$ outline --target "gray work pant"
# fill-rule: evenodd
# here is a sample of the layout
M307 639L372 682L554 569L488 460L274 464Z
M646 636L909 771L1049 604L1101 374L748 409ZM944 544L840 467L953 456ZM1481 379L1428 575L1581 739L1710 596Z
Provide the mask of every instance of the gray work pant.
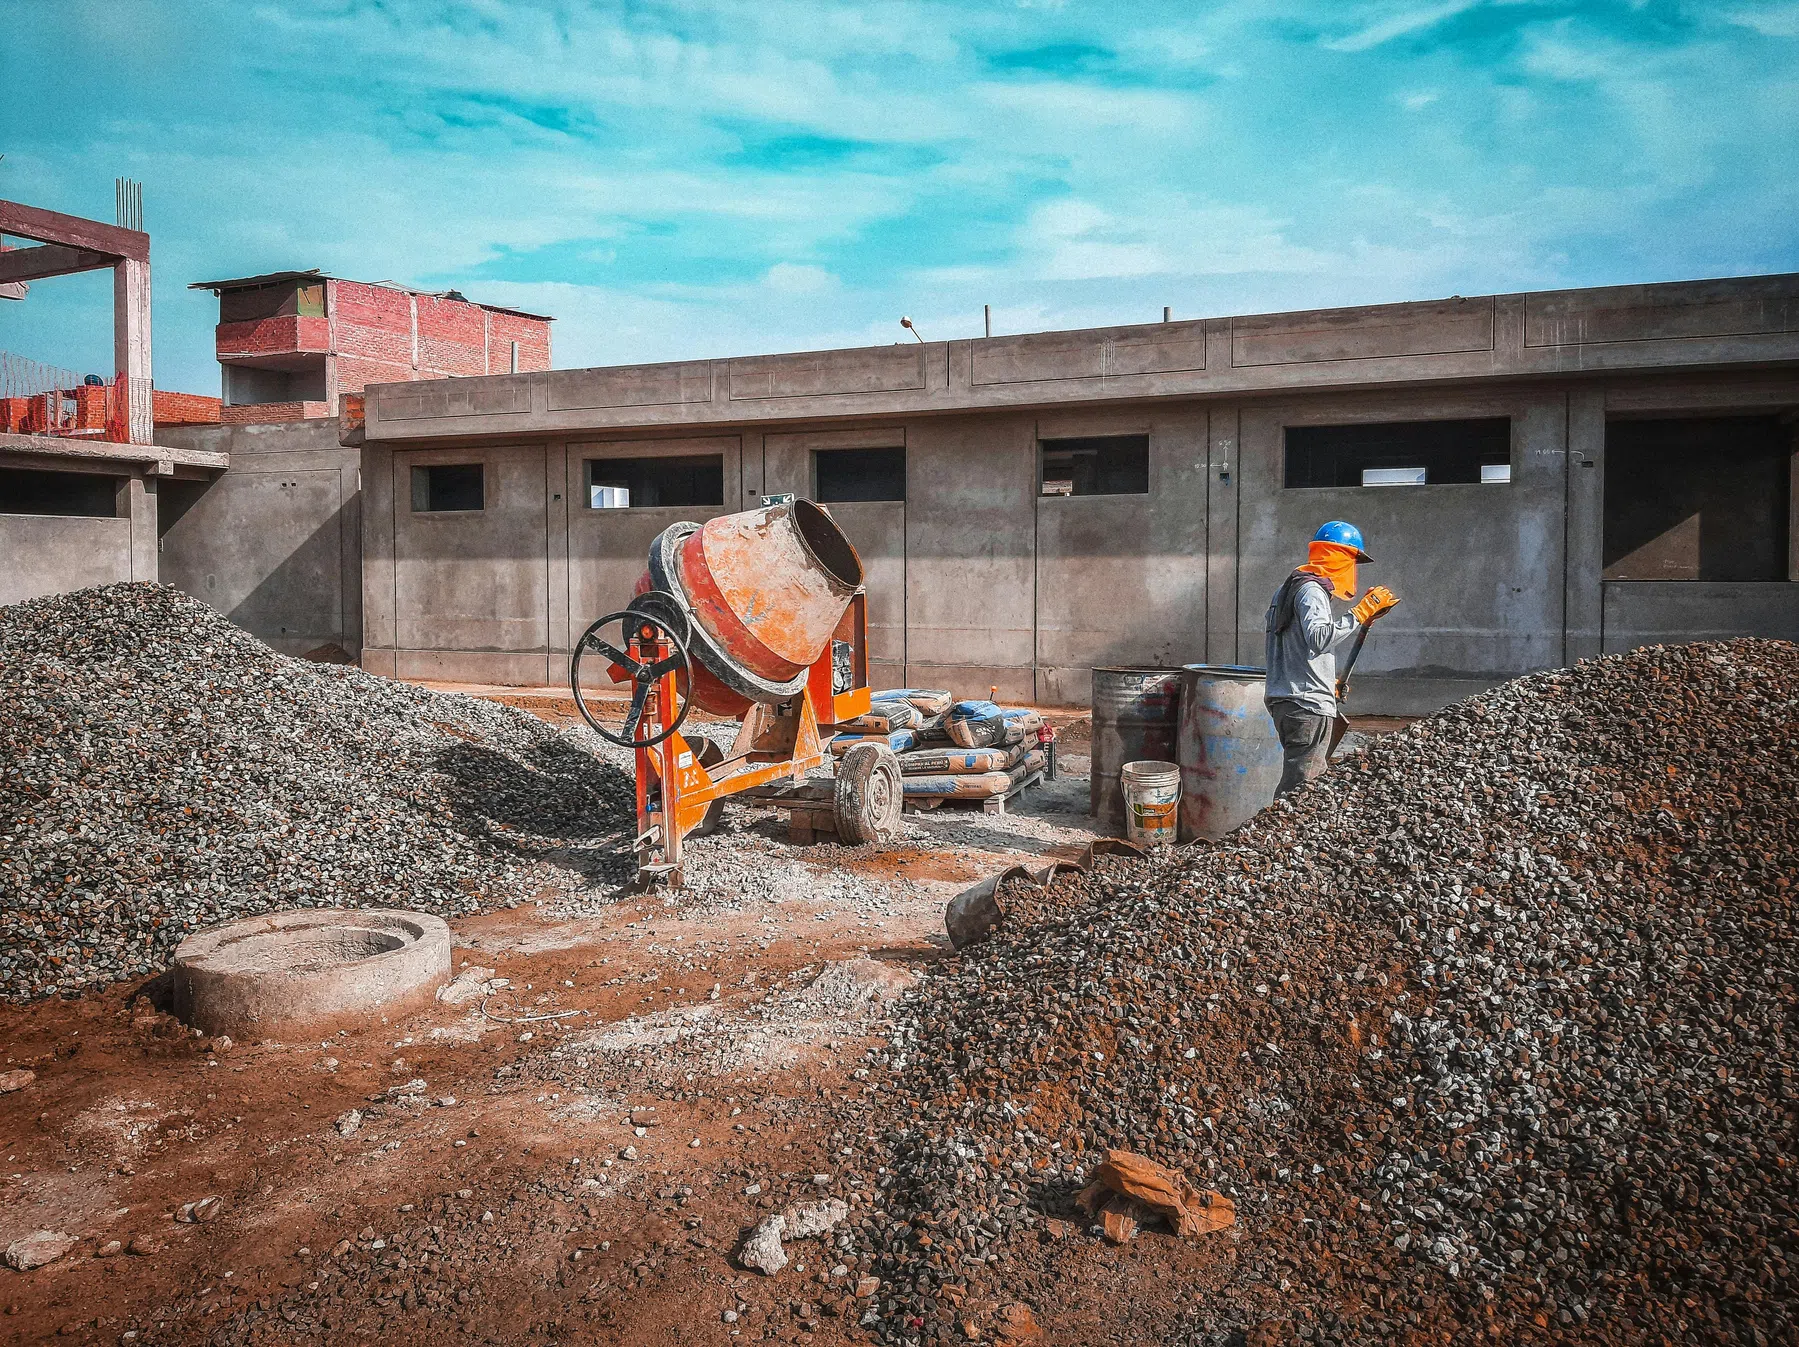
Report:
M1269 701L1267 705L1283 750L1283 771L1274 798L1278 800L1301 785L1316 778L1326 770L1333 738L1334 717L1328 717L1283 701Z

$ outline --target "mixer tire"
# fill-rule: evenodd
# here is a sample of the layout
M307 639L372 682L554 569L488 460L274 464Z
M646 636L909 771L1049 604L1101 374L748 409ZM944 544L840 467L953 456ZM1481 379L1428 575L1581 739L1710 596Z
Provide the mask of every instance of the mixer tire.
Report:
M885 841L897 832L903 805L903 779L898 759L890 747L880 743L863 742L850 747L837 766L834 800L834 813L839 841L847 846Z

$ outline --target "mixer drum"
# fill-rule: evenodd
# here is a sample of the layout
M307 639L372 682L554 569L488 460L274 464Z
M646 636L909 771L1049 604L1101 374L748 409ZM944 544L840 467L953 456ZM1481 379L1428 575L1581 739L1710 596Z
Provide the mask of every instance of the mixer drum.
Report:
M702 525L674 524L651 543L648 580L680 597L692 618L696 669L693 695L701 706L717 714L739 714L751 702L781 701L804 688L809 667L829 648L832 636L863 581L863 566L852 544L828 514L811 501L797 501L715 518Z

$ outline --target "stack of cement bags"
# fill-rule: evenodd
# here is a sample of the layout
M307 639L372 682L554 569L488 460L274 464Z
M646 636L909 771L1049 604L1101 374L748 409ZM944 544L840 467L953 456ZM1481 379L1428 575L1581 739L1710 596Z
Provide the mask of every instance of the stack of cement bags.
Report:
M873 693L870 712L845 726L831 744L832 751L841 756L852 744L870 739L883 740L895 751L905 777L904 792L908 797L986 799L1007 794L1020 782L1044 769L1045 758L1037 742L1044 722L1037 711L1020 708L1008 709L986 700L955 700L948 690L902 689Z

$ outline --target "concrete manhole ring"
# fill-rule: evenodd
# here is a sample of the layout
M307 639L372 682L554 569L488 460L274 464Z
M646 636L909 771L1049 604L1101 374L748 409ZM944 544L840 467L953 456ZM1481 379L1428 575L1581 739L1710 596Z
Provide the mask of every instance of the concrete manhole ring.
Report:
M238 920L190 935L176 948L172 970L175 1014L205 1032L250 1038L315 1037L327 1026L395 1016L431 1002L451 973L452 938L447 924L436 916L402 910L301 909Z

